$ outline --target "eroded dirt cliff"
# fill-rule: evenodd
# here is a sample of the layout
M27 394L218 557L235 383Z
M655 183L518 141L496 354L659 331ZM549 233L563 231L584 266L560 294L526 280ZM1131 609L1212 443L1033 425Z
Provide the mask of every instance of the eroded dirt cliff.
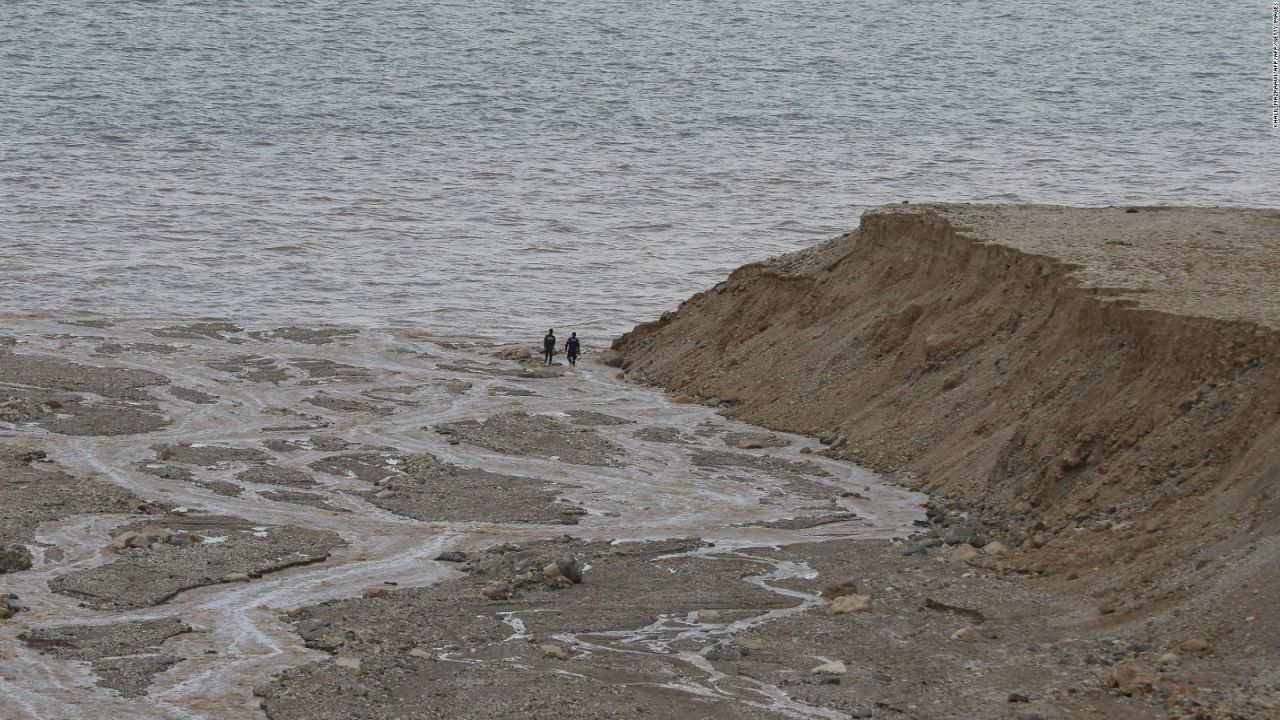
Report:
M1276 653L1280 626L1273 599L1280 586L1277 499L1280 456L1280 212L1270 210L902 205L868 211L856 231L805 251L736 269L724 283L615 341L611 360L639 380L660 384L690 400L712 400L728 413L773 428L823 437L829 453L885 471L982 519L1018 551L1006 560L1011 569L1052 576L1063 590L1097 597L1101 623L1146 623L1154 636L1211 634L1223 655Z

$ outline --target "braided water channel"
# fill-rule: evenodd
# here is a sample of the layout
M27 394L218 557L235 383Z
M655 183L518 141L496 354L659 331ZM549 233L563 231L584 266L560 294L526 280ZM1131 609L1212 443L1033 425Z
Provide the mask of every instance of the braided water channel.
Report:
M111 563L108 542L121 525L164 518L115 514L76 515L39 526L32 570L3 576L3 591L17 594L27 609L0 626L0 718L126 717L139 719L264 717L253 688L285 670L328 657L303 645L284 613L334 599L355 597L379 582L401 588L434 585L460 576L452 564L434 560L443 550L477 553L503 542L516 545L556 539L568 532L581 540L620 543L677 538L704 540L691 554L710 561L725 557L760 568L742 580L787 601L720 621L714 613L662 612L649 625L556 635L584 657L606 653L662 654L686 672L670 688L797 717L836 718L843 714L793 701L781 688L759 681L722 682L725 678L702 656L683 648L691 641L707 644L789 615L813 610L820 598L785 586L785 581L815 575L807 565L752 550L833 539L882 539L906 534L924 497L888 483L863 468L801 451L807 439L778 433L768 448L732 448L725 438L762 432L697 404L675 404L657 390L624 383L615 369L589 362L548 374L500 357L491 345L400 331L352 331L316 338L297 333L248 333L235 329L157 338L162 321L130 321L93 329L37 319L9 323L20 354L70 359L85 364L150 370L171 382L151 389L170 423L155 432L115 435L61 435L30 424L0 424L0 440L45 450L59 471L121 485L141 499L192 517L228 516L263 526L286 526L337 533L345 543L324 559L252 577L184 590L156 605L106 610L50 590L50 580ZM367 478L314 471L315 463L343 454L310 443L317 432L386 459L388 475L399 473L398 458L427 453L453 465L538 481L575 513L572 527L554 522L421 521L376 505ZM94 625L176 617L197 631L168 638L163 652L183 659L154 676L145 694L130 698L98 685L89 664L41 651L18 638L23 632L55 626ZM445 425L513 415L545 419L614 447L616 460L594 464L537 452L500 450L436 431ZM185 479L144 472L165 444L253 449L267 454L270 464L313 476L307 505L271 494L280 487L239 480L239 496L224 492L245 464L232 462L197 468ZM495 611L518 641L526 631L521 612ZM605 423L574 425L570 412L607 419ZM788 525L787 519L813 516L826 521ZM191 403L189 389L213 398ZM439 660L466 660L441 652ZM573 662L557 672L575 673Z

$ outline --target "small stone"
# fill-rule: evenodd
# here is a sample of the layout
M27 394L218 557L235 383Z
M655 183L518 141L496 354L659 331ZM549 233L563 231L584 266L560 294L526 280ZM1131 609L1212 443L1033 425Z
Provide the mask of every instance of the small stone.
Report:
M1014 692L1008 693L1007 702L1012 703L1029 703L1030 699L1027 695Z
M694 402L694 398L692 396L685 394L680 394L674 398L673 402L677 404L690 404Z
M992 541L983 547L983 553L989 556L996 556L1001 554L1007 550L1006 546L999 541Z
M504 586L494 585L490 585L485 587L482 593L487 599L496 601L501 600L507 600L510 596L510 592L508 588Z
M822 591L820 596L824 599L831 600L840 597L858 594L855 583L848 581L828 585Z
M813 453L813 449L808 446L803 446L799 451L800 454L808 455Z
M425 659L431 657L431 653L424 649L415 647L407 652L407 654L412 657Z
M17 543L0 543L0 574L29 570L32 566L32 559L29 549L24 545Z
M968 562L978 557L978 550L971 545L967 544L962 544L955 547L950 554L950 560L954 562Z
M576 558L560 558L555 561L559 575L575 584L579 584L583 582L583 576L581 566Z
M1198 654L1208 652L1212 647L1210 642L1202 638L1192 638L1182 642L1179 649L1183 652L1193 654Z
M971 642L981 641L982 635L973 627L965 627L957 630L951 634L950 638L952 641Z
M847 673L846 665L840 660L831 660L813 668L810 672L814 674L834 674L841 675Z
M737 661L750 654L750 650L738 644L723 640L703 648L700 652L701 655L709 660L720 662L732 662Z
M829 615L833 615L871 612L873 604L871 596L856 595L848 595L835 598L825 611Z
M543 644L541 648L544 658L565 661L570 660L570 654L568 649L561 645L555 644Z
M1114 613L1116 610L1115 603L1109 600L1104 600L1098 604L1097 609L1099 614L1106 615Z
M444 562L459 563L467 561L466 555L457 551L446 551L435 557L436 561Z
M361 595L366 598L379 598L388 596L388 589L381 587L370 587L362 590Z
M1168 652L1159 656L1157 662L1162 665L1176 664L1180 658L1174 653Z
M362 663L361 659L352 657L342 656L334 658L333 663L335 666L343 668L357 671L361 669Z
M1125 695L1132 695L1152 691L1154 687L1154 679L1139 667L1131 664L1122 664L1113 667L1108 678L1108 686L1115 688Z
M819 441L822 445L832 445L836 440L838 436L834 433L830 433L821 437Z

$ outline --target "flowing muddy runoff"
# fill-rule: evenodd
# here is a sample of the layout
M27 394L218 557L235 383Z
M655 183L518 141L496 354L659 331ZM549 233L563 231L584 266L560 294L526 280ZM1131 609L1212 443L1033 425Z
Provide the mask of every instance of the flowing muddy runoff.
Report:
M839 718L852 713L796 699L772 679L725 673L720 663L751 652L742 638L774 622L819 611L818 572L784 547L902 537L921 514L922 496L886 483L867 470L805 452L807 439L754 428L619 380L614 370L586 360L575 369L520 359L524 350L415 333L303 327L249 332L229 322L97 322L91 327L50 320L9 321L15 341L0 345L0 445L7 454L3 539L29 555L30 567L0 576L17 614L0 624L0 716L18 718L124 718L463 717L605 717L645 710L657 716Z

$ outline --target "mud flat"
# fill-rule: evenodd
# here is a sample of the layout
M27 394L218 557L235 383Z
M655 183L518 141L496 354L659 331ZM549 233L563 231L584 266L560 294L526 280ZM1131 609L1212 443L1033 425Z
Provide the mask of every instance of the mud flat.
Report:
M721 284L616 341L609 362L625 369L630 379L663 386L682 402L709 402L735 418L823 439L822 455L860 462L938 497L927 536L907 552L919 557L959 558L974 574L1018 577L1013 587L1067 603L1050 614L1029 606L1019 630L1039 643L1109 641L1123 653L1089 655L1108 684L1124 686L1135 706L1176 717L1275 717L1279 676L1280 508L1275 485L1280 459L1280 210L1151 207L1092 209L1030 206L902 205L868 211L857 230L805 251L740 268ZM1101 713L1097 701L1080 687L1054 701L1067 713ZM1063 683L1045 677L1030 696L1063 690ZM1065 621L1048 634L1031 626ZM957 686L945 703L970 694Z
M840 713L794 698L776 682L752 680L721 664L743 656L733 638L800 613L824 623L823 579L802 558L777 555L790 544L883 541L911 533L925 499L846 462L804 454L805 438L764 433L703 407L671 403L659 392L621 382L607 366L547 367L522 361L531 353L427 335L332 328L249 328L225 321L91 321L88 325L29 318L11 321L0 349L0 395L6 397L0 446L0 718L501 717L631 717L639 706L657 717L836 717ZM812 658L788 653L777 657L807 679Z

